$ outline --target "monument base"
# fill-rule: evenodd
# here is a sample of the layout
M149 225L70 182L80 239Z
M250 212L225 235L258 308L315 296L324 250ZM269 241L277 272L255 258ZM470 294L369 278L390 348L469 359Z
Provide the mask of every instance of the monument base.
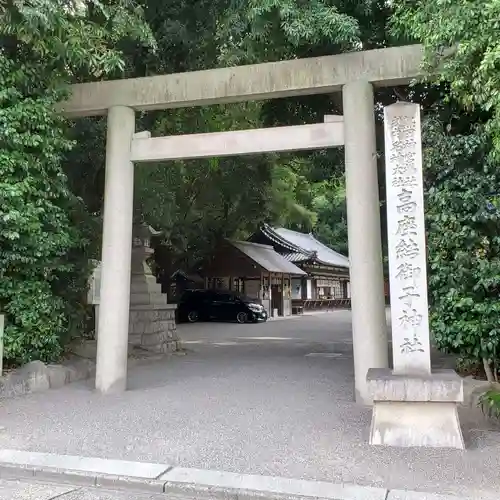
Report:
M147 305L130 305L129 334L129 345L141 348L145 350L160 353L169 353L179 350L179 340L177 335L175 318L176 304L149 304Z
M389 369L369 369L367 376L368 386L374 402L369 444L402 447L431 447L440 448L444 447L461 449L465 448L463 437L458 417L457 404L463 402L463 380L452 370L439 370L431 374L413 375L395 374Z

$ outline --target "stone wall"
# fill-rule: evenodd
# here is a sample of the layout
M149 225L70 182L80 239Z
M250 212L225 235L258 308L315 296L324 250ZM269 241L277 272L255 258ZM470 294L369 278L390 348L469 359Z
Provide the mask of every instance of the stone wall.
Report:
M141 305L137 305L131 306L130 312L129 329L129 345L136 346L151 351L164 353L177 351L178 347L178 341L175 317L176 305L172 304L161 305L163 306Z
M0 400L43 391L54 388L57 389L62 387L67 384L77 381L84 380L95 375L95 363L91 360L75 358L68 360L63 364L58 364L46 365L40 361L33 361L0 377Z

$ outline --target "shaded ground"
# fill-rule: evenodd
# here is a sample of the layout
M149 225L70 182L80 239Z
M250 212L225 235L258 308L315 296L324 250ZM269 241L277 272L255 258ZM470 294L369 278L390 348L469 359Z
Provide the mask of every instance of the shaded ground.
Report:
M489 428L478 412L464 411L462 419L469 445L468 451L378 448L366 445L371 410L352 403L353 374L349 311L311 316L256 325L212 324L181 325L180 334L188 351L186 355L135 366L129 373L129 391L118 397L103 397L92 392L88 384L77 384L4 402L0 411L0 423L7 428L0 435L0 446L7 448L165 463L202 468L408 489L436 491L443 493L469 493L476 499L480 498L479 490L494 492L500 490L499 460L500 452L500 433ZM443 359L437 358L436 363L442 367Z

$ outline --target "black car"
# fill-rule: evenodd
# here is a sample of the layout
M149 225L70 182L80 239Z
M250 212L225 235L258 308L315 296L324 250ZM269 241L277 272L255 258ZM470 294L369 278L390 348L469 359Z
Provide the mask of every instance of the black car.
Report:
M239 323L266 321L268 317L266 311L258 299L253 299L237 293L228 291L202 290L190 290L183 293L179 302L177 311L180 321L196 322L202 320L212 320L235 321Z

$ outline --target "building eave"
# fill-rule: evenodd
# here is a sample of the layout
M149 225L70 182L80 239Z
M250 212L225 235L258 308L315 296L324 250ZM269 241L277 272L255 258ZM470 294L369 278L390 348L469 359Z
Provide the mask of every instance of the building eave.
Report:
M309 258L313 257L315 253L307 250L301 247L290 242L281 236L273 230L274 229L265 222L260 229L263 234L272 241L273 241L278 245L289 250L292 254L293 253L301 254Z

